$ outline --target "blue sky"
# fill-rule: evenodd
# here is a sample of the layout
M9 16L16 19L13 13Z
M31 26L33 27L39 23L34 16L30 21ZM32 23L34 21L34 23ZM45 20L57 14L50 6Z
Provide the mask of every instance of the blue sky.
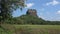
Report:
M29 9L36 9L37 10L37 14L39 17L45 19L43 20L48 20L53 21L51 20L56 21L60 21L60 0L27 0L26 5L27 3L27 7L23 8L22 12L20 9L17 9L17 10L13 12L13 16L15 17L20 16L26 14L26 11Z

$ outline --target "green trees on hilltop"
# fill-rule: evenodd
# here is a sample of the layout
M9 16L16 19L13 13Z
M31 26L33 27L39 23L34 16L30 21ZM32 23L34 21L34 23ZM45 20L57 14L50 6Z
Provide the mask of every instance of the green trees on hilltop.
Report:
M42 23L46 21L41 18L35 17L36 16L27 15L23 15L19 17L13 19L14 22L10 24L44 24Z
M11 19L13 20L6 20L5 23L12 24L20 24L18 25L22 24L20 25L25 24L26 24L39 25L60 25L60 21L45 21L44 19L40 18L30 15L23 15L19 17L15 17Z

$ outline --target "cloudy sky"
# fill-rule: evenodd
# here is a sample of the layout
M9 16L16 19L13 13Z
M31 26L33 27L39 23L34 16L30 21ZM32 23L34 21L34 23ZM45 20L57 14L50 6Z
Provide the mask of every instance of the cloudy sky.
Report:
M53 21L51 20L56 21L60 21L60 0L27 0L27 4L26 2L27 6L28 7L25 7L21 12L20 9L17 9L16 12L14 10L13 15L15 17L20 16L27 13L25 12L29 9L36 9L37 10L37 14L40 18L44 18L42 19Z

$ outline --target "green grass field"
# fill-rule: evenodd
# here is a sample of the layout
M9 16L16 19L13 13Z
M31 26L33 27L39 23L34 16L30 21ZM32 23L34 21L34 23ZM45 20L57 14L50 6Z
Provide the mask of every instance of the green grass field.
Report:
M8 34L60 34L60 25L7 25L9 26L5 25L3 27L7 29L7 32L1 28L0 29L0 34L2 30L3 31L5 31L1 33L3 34L7 33Z

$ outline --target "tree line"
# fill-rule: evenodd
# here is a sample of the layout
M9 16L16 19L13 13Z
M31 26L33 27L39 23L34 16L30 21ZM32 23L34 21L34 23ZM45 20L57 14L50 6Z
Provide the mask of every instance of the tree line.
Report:
M5 22L9 24L25 24L38 25L60 25L60 21L47 21L41 18L35 17L36 16L27 15L23 15L19 17L15 17L10 20L6 20Z

